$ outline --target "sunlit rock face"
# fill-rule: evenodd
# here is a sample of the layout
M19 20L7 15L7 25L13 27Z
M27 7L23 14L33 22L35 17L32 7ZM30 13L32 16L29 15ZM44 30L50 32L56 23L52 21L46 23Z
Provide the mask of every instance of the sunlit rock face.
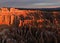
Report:
M25 17L27 16L28 11L27 10L20 10L13 8L7 9L9 8L0 8L0 24L8 24L8 25L13 23L14 18L14 14L16 16L20 16L21 15ZM31 12L35 12L33 11L31 11ZM30 9L29 11L30 13ZM10 10L10 11L9 12L9 10ZM20 21L21 21L21 20L20 19Z
M9 8L0 8L0 24L8 24L9 26L9 21L11 25L12 24L14 17L14 15L18 16L21 15L26 16L25 12L26 14L26 11L24 10L20 10L13 8L7 9ZM10 10L10 11L9 12L9 10Z
M47 19L48 18L47 16L50 16L48 14L50 14L51 16L54 16L50 18L55 18L52 20L53 22L58 25L58 23L59 21L57 21L57 15L59 15L60 14L59 11L42 11L42 10L20 10L20 9L16 9L16 8L10 8L8 9L8 8L0 8L0 26L1 24L7 24L7 25L13 24L14 23L14 19L15 19L15 21L19 21L19 26L26 25L26 24L34 25L35 20L41 28L42 25L41 24L47 20L49 22L51 21ZM45 14L45 15L44 15ZM45 16L46 16L46 17ZM47 18L46 17L47 17ZM40 23L40 24L39 24Z

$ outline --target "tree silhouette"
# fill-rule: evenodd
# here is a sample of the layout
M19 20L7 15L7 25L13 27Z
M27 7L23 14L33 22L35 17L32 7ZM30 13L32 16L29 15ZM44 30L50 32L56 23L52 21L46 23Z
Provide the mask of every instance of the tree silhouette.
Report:
M20 20L19 22L18 16L14 15L14 19L12 25L16 26L14 27L19 27Z

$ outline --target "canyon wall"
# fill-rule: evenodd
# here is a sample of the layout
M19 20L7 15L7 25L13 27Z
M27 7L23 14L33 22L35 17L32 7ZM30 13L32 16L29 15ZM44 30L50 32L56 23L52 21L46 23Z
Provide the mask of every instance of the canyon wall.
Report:
M20 22L19 26L26 25L24 24L29 24L29 22L32 26L34 23L33 22L35 21L39 23L40 23L41 26L41 23L45 21L49 21L50 23L50 21L43 17L46 16L46 17L50 15L47 14L53 15L53 17L50 17L55 19L51 21L53 21L53 22L58 24L57 20L56 16L57 17L58 14L60 17L60 13L57 11L50 12L48 11L35 10L21 10L13 8L8 8L10 9L6 8L0 8L0 25L3 24L7 24L8 25L13 24L14 19L17 17L18 18ZM44 14L45 14L45 15L44 16ZM16 16L16 17L15 18L15 16ZM17 21L17 20L16 19L16 21Z

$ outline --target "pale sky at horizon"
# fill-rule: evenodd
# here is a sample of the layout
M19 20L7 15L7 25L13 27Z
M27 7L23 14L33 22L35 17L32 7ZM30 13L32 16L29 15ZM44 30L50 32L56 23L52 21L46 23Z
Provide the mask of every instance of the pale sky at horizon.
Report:
M4 6L19 6L19 4L20 4L20 6L23 6L24 7L24 5L26 6L26 5L29 6L30 5L30 6L60 6L60 0L0 0L0 4ZM13 4L13 2L15 3ZM20 3L17 2L20 2ZM7 2L7 3L6 3ZM18 3L18 4L17 3ZM26 4L25 4L26 3ZM28 5L27 4L28 4Z
M29 1L34 2L54 2L52 3L56 2L60 2L60 0L0 0L0 2L6 2L13 1L24 2L31 2Z

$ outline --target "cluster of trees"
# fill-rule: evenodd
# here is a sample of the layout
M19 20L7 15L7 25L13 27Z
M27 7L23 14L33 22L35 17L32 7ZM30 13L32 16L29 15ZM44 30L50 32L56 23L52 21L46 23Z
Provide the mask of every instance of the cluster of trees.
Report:
M2 25L0 25L0 43L60 43L60 35L59 31L55 28L47 28L50 30L48 30L45 28L37 28L36 26L34 27L35 26L30 27L25 25L26 26L18 27L18 28L14 26Z

